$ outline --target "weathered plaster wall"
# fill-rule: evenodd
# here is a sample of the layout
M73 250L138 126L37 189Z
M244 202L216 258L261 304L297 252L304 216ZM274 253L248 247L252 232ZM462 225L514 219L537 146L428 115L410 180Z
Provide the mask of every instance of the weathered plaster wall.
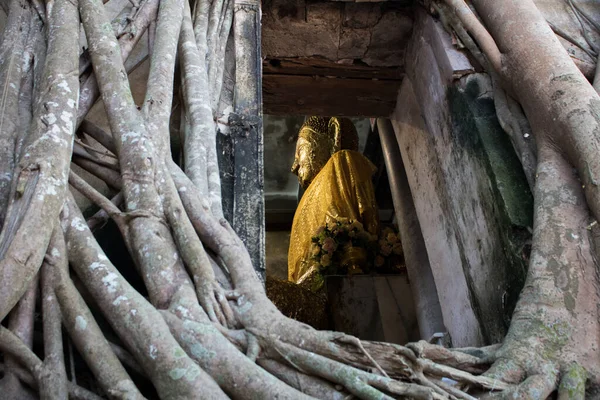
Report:
M265 148L264 152L265 162L265 193L274 196L280 195L287 196L291 193L296 195L298 188L297 178L290 172L294 157L297 133L304 122L305 117L303 115L279 117L264 115L264 144Z
M404 163L425 242L441 305L445 325L453 340L454 346L479 345L484 342L480 326L469 299L470 293L462 268L461 253L457 239L453 231L453 225L444 215L446 207L444 190L440 190L440 168L430 134L426 127L410 81L406 79L403 83L398 100L401 105L392 117L392 120L403 157Z
M268 276L283 280L287 280L288 276L288 252L290 240L290 231L266 231L266 274Z
M455 347L498 343L504 336L516 299L524 281L526 261L521 255L531 224L532 199L524 177L508 139L499 127L489 95L490 88L487 79L479 75L458 78L465 70L465 59L453 49L447 34L429 16L421 15L417 23L407 57L407 75L399 94L396 110L392 117L437 287L445 323Z

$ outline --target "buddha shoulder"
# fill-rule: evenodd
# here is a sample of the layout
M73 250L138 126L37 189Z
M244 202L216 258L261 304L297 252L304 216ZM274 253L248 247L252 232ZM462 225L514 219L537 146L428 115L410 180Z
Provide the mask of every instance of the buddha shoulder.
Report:
M371 176L375 173L377 169L373 163L366 157L358 151L350 150L340 150L332 155L330 162L335 164L340 167L343 167L351 171L360 171L362 175Z

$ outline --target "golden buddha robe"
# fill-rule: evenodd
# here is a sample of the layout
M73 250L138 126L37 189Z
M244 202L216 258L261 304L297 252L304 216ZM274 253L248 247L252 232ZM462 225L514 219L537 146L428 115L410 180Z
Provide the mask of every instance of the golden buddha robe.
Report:
M368 159L358 152L350 150L342 150L333 154L326 164L310 184L302 197L295 214L291 231L290 246L288 254L288 280L298 283L309 271L311 266L310 257L312 238L320 227L339 218L346 218L359 221L363 224L365 230L374 235L378 232L379 219L373 184L371 178L376 169Z

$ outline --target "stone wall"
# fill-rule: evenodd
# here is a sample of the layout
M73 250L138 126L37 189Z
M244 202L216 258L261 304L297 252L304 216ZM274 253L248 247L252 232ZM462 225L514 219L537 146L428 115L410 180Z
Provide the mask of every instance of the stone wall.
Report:
M532 224L532 197L520 165L507 137L496 120L489 80L483 74L470 74L467 58L453 48L450 39L441 26L423 13L417 20L407 59L407 76L402 84L392 120L402 155L438 292L444 320L454 346L475 346L500 342L504 336L525 276L527 261L527 245Z
M356 60L371 66L402 66L404 61L404 53L412 28L412 9L407 6L407 1L385 3L317 2L281 0L268 0L263 3L263 18L262 35L263 55L268 58L309 57L321 58L345 64L352 63Z

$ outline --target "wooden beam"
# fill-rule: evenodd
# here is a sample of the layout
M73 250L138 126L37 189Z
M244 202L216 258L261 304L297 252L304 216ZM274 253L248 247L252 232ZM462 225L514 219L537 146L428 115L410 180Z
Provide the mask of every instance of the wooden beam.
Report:
M256 0L235 0L233 28L236 64L234 98L234 114L230 116L230 124L233 128L234 185L233 192L233 227L247 247L255 269L260 279L265 282L265 218L263 188L264 184L262 106L262 84L260 2Z
M397 94L401 80L383 80L321 77L293 75L264 74L263 79L263 105L266 114L275 115L303 115L385 117L389 116L395 107Z
M401 80L404 74L404 70L402 66L392 67L373 67L360 62L348 63L335 62L320 58L297 57L299 58L268 58L263 61L263 74L270 74L324 76L329 76L349 78Z

